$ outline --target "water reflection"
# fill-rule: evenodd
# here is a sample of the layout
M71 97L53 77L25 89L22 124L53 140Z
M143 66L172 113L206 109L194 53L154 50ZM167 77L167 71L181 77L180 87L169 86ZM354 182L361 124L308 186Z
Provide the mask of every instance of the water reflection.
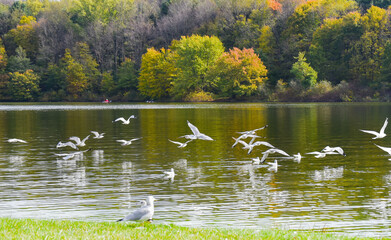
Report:
M206 226L266 228L276 226L295 229L330 229L334 231L345 231L356 235L391 236L387 230L391 223L390 206L391 176L391 163L373 143L390 147L388 137L375 142L358 130L381 124L386 116L391 116L391 104L164 104L98 105L94 104L74 105L29 104L21 105L0 105L0 187L2 191L0 198L0 216L21 217L31 217L109 221L118 219L137 206L138 201L151 194L157 198L155 216L157 222L196 226ZM291 158L278 158L278 171L269 170L267 164L254 165L252 159L261 156L265 148L256 146L250 154L238 147L232 148L233 136L238 136L237 132L259 128L266 124L270 125L259 134L267 141L290 154L305 153L329 146L341 146L348 156L332 155L319 159L307 155L299 161ZM91 130L107 133L103 139L88 139L86 147L80 147L80 151L92 149L65 159L54 154L74 153L65 149L56 149L56 143L72 136L87 136ZM168 141L189 133L187 119L216 141L192 141L183 150ZM129 125L113 124L112 120L120 116L138 116ZM124 148L115 140L142 137L139 141ZM28 144L12 145L5 140L15 137L27 140ZM176 173L175 179L164 179L164 172L173 167Z

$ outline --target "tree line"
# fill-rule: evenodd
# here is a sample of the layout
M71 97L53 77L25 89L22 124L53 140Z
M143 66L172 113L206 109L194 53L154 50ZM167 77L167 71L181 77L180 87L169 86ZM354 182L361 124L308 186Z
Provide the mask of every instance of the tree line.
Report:
M99 1L83 0L27 0L23 1L3 0L0 4L0 101L101 101L108 98L114 101L142 101L147 100L174 101L390 101L391 94L391 0L166 0L103 0Z

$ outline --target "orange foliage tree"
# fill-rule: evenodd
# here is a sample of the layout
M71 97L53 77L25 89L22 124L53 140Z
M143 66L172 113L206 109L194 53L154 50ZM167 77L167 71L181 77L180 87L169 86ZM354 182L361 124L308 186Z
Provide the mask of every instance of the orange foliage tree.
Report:
M253 49L245 49L241 50L237 48L233 48L228 52L223 53L215 65L211 70L209 75L214 81L217 88L217 93L220 97L229 98L239 98L245 96L250 96L256 94L258 88L263 81L267 79L267 70L260 58L255 54Z

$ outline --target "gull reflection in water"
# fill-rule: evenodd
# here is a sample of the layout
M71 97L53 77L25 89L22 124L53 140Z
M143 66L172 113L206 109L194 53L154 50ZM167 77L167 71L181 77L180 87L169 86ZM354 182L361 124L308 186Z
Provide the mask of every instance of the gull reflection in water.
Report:
M63 178L64 182L70 183L70 184L78 186L83 186L83 187L87 185L86 172L86 170L84 166L82 167L76 168L76 170L75 171L68 174L63 174Z
M93 150L92 153L93 162L94 166L98 166L102 164L103 164L104 160L104 151L102 150Z
M315 170L312 176L312 179L315 181L322 181L335 180L343 177L344 168L342 166L340 167L334 168L326 167L322 170Z

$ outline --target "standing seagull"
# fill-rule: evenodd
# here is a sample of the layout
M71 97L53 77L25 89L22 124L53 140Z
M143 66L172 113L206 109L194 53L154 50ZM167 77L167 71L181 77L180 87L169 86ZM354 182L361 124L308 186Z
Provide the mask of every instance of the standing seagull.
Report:
M143 221L148 220L146 221L152 222L152 220L154 212L154 200L157 200L152 196L148 196L146 203L146 205L144 205L138 209L134 211L134 212L119 220L116 221Z
M360 130L360 131L371 134L375 135L376 136L371 139L383 138L387 135L385 133L385 129L387 126L388 122L388 118L386 118L386 119L380 131L380 132L373 131L369 130Z
M12 138L7 140L9 143L27 143L27 141L20 139L15 138Z
M115 140L118 142L122 142L122 144L120 145L124 146L129 145L134 141L141 139L141 136L140 138L136 138L129 140Z
M214 140L210 137L200 132L197 127L192 124L188 121L187 122L189 127L193 133L193 135L185 135L181 137L186 137L184 138L194 140L196 139L212 141Z
M133 115L131 115L126 121L125 118L121 117L114 120L113 122L122 121L122 124L126 124L126 125L130 123L130 119L135 118L137 118Z

